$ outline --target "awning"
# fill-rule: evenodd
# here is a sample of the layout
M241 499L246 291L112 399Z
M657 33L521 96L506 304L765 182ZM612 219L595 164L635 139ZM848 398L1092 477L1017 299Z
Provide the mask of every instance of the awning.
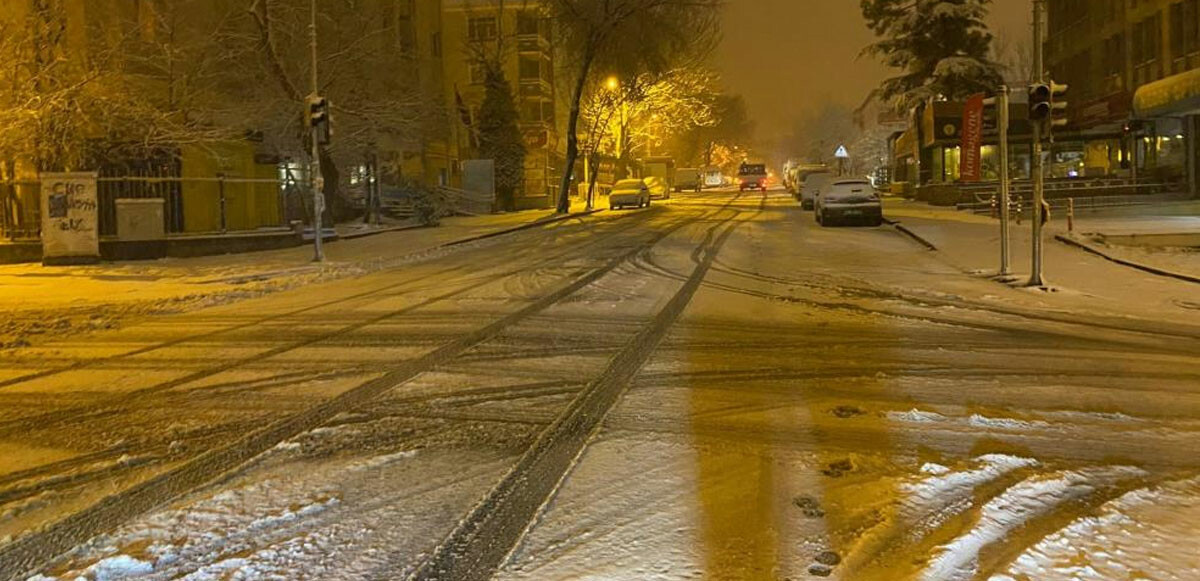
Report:
M1139 118L1196 114L1200 114L1200 69L1194 69L1142 86L1134 95L1134 113Z

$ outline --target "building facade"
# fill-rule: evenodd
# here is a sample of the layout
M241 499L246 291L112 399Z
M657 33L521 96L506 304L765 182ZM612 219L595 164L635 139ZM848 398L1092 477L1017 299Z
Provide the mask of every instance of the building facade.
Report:
M1048 32L1045 42L1047 68L1054 81L1069 84L1070 126L1058 135L1051 170L1055 175L1114 176L1148 183L1155 182L1185 185L1193 194L1197 192L1195 143L1197 136L1196 116L1200 109L1200 0L1048 0Z
M491 0L444 0L445 6L442 32L445 44L445 94L454 109L452 138L465 159L472 157L477 144L475 135L477 112L484 99L484 68L481 58L499 58L503 72L516 92L519 121L526 148L524 191L519 194L517 208L551 207L557 189L563 162L554 80L555 62L550 23L535 3L510 5L501 9L502 4Z

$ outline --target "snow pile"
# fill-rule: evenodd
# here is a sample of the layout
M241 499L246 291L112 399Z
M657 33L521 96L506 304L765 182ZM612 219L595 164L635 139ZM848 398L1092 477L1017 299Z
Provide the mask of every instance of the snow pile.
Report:
M918 409L913 409L906 412L889 412L888 415L889 420L912 423L934 423L947 421L947 417L939 413L923 411Z
M1005 541L1010 535L1035 520L1052 514L1062 509L1066 504L1086 498L1102 487L1111 486L1119 481L1144 475L1143 470L1127 467L1113 467L1044 475L1027 479L1012 487L985 505L974 528L942 547L925 572L923 579L930 581L970 581L976 577L981 553L988 546Z
M992 581L1011 581L1019 579L1066 579L1082 581L1102 581L1112 579L1200 579L1200 554L1181 540L1200 538L1200 478L1132 491L1104 505L1095 516L1081 518L1031 547L1012 564L1003 575L992 576Z
M924 465L921 471L932 476L900 487L906 498L900 509L900 514L906 522L916 522L934 515L941 520L969 508L974 497L974 490L978 487L1019 469L1032 467L1038 464L1036 460L1007 455L994 454L978 457L979 464L975 469L955 472L941 465Z
M1009 418L993 418L977 414L973 414L968 419L969 426L990 429L1002 429L1007 430L1022 431L1034 429L1049 429L1052 425L1043 421L1028 421Z

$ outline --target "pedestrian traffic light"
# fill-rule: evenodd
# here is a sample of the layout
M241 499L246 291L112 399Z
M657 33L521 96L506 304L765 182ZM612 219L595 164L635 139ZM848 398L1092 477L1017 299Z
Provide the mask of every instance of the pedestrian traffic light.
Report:
M324 145L330 143L332 134L328 99L317 95L312 95L307 98L307 115L309 124L313 131L318 143Z

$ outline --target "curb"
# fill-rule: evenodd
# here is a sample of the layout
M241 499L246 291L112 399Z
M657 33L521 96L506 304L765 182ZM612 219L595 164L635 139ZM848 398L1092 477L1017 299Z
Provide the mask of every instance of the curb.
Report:
M385 228L344 233L338 235L338 240L345 241L371 237L388 233L425 228L428 226L417 224L412 225L402 225Z
M1056 234L1055 239L1062 243L1101 257L1112 262L1156 275L1194 283L1200 284L1200 277L1171 271L1124 259L1109 254L1099 248L1062 234Z
M884 222L892 227L897 231L910 238L931 251L938 251L938 248L934 244L910 229L904 226L901 222L884 218Z
M537 228L543 226L576 218L586 217L604 211L603 209L593 209L593 210L570 214L559 215L492 232L476 235L469 237L444 243L433 248L430 250L452 247L501 236L512 233Z

